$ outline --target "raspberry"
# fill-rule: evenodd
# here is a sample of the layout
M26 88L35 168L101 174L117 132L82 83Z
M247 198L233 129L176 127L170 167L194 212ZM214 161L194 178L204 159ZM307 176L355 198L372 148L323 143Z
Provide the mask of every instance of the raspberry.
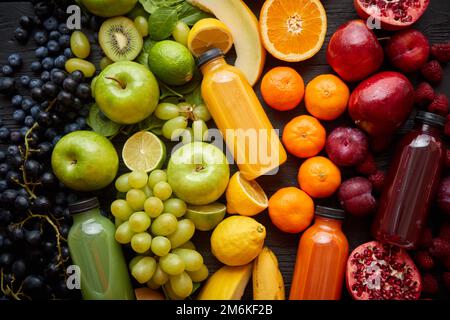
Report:
M421 68L421 72L424 78L428 81L432 83L439 83L442 79L443 75L443 71L441 66L437 60L433 60L424 64Z
M431 246L433 238L432 230L429 228L427 228L423 230L418 244L421 248L428 248Z
M448 113L448 98L443 94L437 94L431 103L428 107L428 111L438 114L445 117Z
M414 94L414 99L416 104L420 106L428 104L432 102L435 96L434 90L433 89L430 84L426 82L421 82L416 88Z
M371 182L373 187L375 191L380 192L381 192L382 189L385 181L385 173L382 171L377 171L376 173L372 174L368 177L369 181Z
M444 272L442 276L443 280L443 282L446 288L450 291L450 272Z
M449 256L445 258L444 257L443 263L444 267L448 270L450 271L450 256Z
M374 159L372 154L369 153L363 161L363 162L359 164L356 168L356 170L360 173L368 176L377 172L377 166Z
M446 136L450 136L450 116L447 116L445 125L444 129L444 133Z
M447 149L446 156L446 168L450 168L450 149ZM450 121L448 120L447 120L445 128L446 131L445 132L446 135L450 135Z
M439 61L443 63L450 62L450 42L446 42L448 43L433 44L431 47L431 54Z
M422 292L425 293L431 294L435 294L438 292L439 288L438 282L434 276L430 274L424 274L422 277Z
M435 264L433 259L429 254L427 251L420 251L416 253L415 258L416 263L419 268L426 271L431 270L434 266Z
M429 249L430 254L434 257L439 258L444 258L450 255L450 242L447 241L441 238L435 238L432 240L432 244Z
M440 228L439 233L439 237L445 240L450 242L450 223L444 223Z

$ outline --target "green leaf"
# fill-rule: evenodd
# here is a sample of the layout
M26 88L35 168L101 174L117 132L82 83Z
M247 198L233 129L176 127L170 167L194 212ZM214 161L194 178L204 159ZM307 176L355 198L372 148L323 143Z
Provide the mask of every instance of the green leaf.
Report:
M174 90L170 87L162 82L159 82L160 88L161 89L160 100L164 99L168 97L176 97L183 98L183 95Z
M202 77L198 69L196 69L193 77L189 82L183 85L179 86L173 86L172 89L178 93L182 95L186 95L193 92L201 83Z
M167 7L175 7L175 6L180 4L186 0L139 0L140 3L143 7L148 13L153 14L158 8Z
M156 40L163 40L168 38L172 33L178 21L177 11L171 8L161 7L154 11L154 13L150 16L149 21L149 35L151 39Z
M153 46L158 42L156 41L155 41L147 37L144 41L143 47L145 52L149 53L149 52Z
M127 17L128 17L132 20L139 16L142 16L148 20L149 14L143 7L140 3L137 3L133 9L128 13L127 12Z
M204 102L201 93L201 86L198 86L193 92L185 96L185 98L187 102L193 105L197 105L204 104Z
M165 121L157 118L156 116L152 115L147 118L139 123L138 126L139 131L145 130L146 131L151 131L158 135L162 134L161 133L161 129Z
M91 105L91 106L88 118L87 119L87 123L93 130L95 132L103 136L108 137L112 136L118 133L123 126L112 121L106 117L95 103Z
M147 68L149 69L148 62L148 58L149 54L147 52L143 51L142 51L139 56L135 59L135 61L143 65Z
M194 25L196 22L202 19L212 17L212 15L193 6L186 2L183 2L182 4L178 6L178 19L190 26Z

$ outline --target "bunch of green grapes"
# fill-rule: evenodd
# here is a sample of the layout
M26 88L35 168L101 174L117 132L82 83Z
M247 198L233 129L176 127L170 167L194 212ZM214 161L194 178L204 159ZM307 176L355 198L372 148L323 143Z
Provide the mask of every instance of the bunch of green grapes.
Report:
M162 127L162 134L166 139L175 140L181 137L183 143L189 143L193 141L205 141L207 138L207 133L208 129L206 122L210 120L211 116L207 108L204 104L196 105L192 105L187 102L183 102L176 104L164 102L158 105L155 111L155 116L160 119L166 121Z
M118 199L111 203L111 211L115 219L116 228L115 238L117 242L126 245L130 244L132 249L139 255L132 259L129 265L132 276L141 284L146 283L151 289L156 289L162 286L172 299L184 299L192 293L194 282L200 282L206 279L208 275L208 270L201 255L190 240L195 232L195 224L189 219L183 218L188 206L184 201L173 196L171 187L167 180L167 176L164 170L157 169L148 174L136 171L122 175L116 180L115 185L120 194L124 194L124 199Z

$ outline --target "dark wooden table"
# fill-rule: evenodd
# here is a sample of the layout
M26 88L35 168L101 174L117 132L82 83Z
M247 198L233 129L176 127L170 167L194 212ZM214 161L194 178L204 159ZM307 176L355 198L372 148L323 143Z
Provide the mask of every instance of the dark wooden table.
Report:
M326 47L330 37L341 24L349 20L358 18L353 6L353 0L322 0L327 13L328 23L327 34L324 45L318 54L304 62L290 64L277 60L268 54L265 67L265 72L276 66L287 65L295 68L302 76L306 84L317 75L327 73L334 73L326 61ZM2 1L0 5L0 62L5 61L8 55L14 52L20 52L24 59L24 66L20 73L29 73L29 66L34 57L34 46L32 41L25 47L18 45L13 38L13 32L17 25L17 20L20 15L25 14L32 15L31 5L26 2L14 2ZM256 216L267 228L266 245L273 249L277 255L286 286L286 292L288 295L294 266L298 242L300 234L288 234L280 232L271 223L266 211ZM428 10L414 27L423 32L429 39L431 43L441 42L450 40L450 0L431 0ZM277 175L262 177L258 180L266 192L270 196L280 188L288 186L298 186L296 177L301 160L290 155L287 161L280 169ZM372 239L369 232L371 218L359 219L348 217L344 224L344 230L349 240L351 248ZM209 242L210 233L202 232L197 232L194 241L205 258L207 264L211 271L216 270L221 265L211 254ZM265 106L267 113L275 128L282 130L285 124L294 117L306 113L303 102L299 107L292 111L286 112L277 112ZM0 115L6 124L13 126L13 122L11 118L12 110L9 101L0 96ZM444 80L436 90L445 93L450 97L450 68L446 67ZM260 0L246 1L257 17L264 1ZM326 124L327 131L338 125L349 123L349 119L344 116L339 120ZM324 204L338 207L337 199L333 198L316 202L316 204ZM389 153L378 156L378 161L384 166L388 165ZM107 204L115 195L111 189L110 196L103 196L104 209L108 209ZM94 45L93 60L98 64L100 53L98 46ZM251 284L245 292L245 298L251 299ZM381 38L390 33L376 32ZM122 148L120 139L116 144L117 148ZM345 171L343 176L348 176L353 173ZM254 88L259 93L259 82ZM411 79L415 84L418 80L413 76ZM344 297L348 296L344 288Z

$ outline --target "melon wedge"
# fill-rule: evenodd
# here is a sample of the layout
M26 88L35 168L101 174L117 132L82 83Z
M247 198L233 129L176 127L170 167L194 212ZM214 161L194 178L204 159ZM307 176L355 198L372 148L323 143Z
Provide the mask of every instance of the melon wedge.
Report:
M239 0L188 0L189 3L213 14L220 20L225 23L230 30L232 34L237 57L235 64L245 75L247 79L252 86L257 82L263 70L265 59L265 50L263 46L259 31L259 24L256 17L243 1Z

